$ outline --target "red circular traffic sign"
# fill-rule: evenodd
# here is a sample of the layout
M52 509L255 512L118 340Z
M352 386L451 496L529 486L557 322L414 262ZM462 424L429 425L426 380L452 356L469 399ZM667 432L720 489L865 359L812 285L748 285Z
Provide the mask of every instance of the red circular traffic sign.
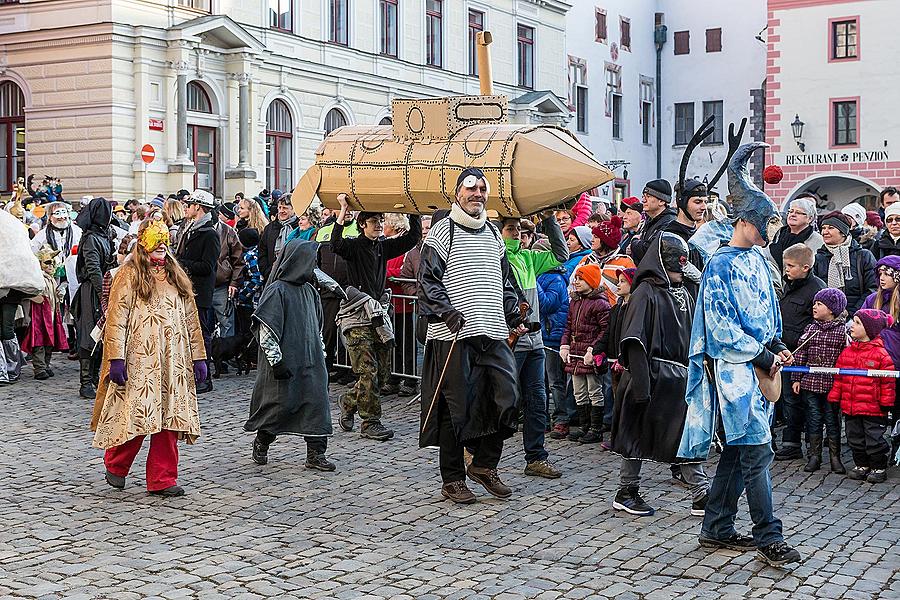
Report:
M141 149L141 157L143 161L148 164L152 163L155 158L155 151L152 145L146 143Z

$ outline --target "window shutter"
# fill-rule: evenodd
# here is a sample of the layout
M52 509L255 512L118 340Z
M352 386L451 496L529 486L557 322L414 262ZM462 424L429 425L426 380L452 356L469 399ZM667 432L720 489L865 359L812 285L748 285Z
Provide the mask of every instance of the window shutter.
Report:
M687 31L674 32L674 39L675 43L674 50L674 55L684 55L690 53L690 32Z
M706 52L721 52L722 48L722 43L721 36L722 32L721 28L706 29Z

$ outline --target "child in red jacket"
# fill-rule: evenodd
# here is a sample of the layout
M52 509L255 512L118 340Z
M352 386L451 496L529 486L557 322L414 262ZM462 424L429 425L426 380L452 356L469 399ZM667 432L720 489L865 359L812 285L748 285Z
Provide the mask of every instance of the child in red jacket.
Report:
M852 479L880 483L886 481L886 469L888 464L889 446L884 436L887 426L887 411L893 406L895 398L895 381L890 378L860 376L836 375L834 385L828 396L829 402L838 403L845 418L845 427L848 443L851 448L855 466L848 475ZM855 314L850 332L853 342L840 354L835 367L842 369L893 370L895 365L884 347L880 332L893 324L893 318L889 314L873 309L861 309Z

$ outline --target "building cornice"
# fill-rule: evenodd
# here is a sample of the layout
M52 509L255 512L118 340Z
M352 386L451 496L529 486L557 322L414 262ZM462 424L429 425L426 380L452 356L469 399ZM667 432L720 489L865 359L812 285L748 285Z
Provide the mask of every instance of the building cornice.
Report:
M572 3L566 0L523 0L524 2L538 6L538 7L547 9L565 15L572 7Z
M838 4L852 4L868 0L768 0L768 11L787 10L823 6Z

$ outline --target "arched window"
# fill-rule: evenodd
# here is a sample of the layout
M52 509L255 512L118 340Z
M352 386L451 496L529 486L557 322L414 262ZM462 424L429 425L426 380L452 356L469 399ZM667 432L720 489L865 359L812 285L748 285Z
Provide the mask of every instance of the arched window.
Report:
M25 133L24 96L20 88L12 81L0 82L0 190L7 192L13 190L17 177L25 177Z
M326 136L336 129L347 125L347 119L343 112L337 108L332 108L327 114L325 120L325 132Z
M196 81L188 82L187 89L187 109L191 111L211 114L213 112L211 102L205 89Z
M392 118L389 116L385 116L380 120L379 125L392 125Z
M293 157L292 145L293 139L291 114L285 102L277 99L270 104L267 113L266 136L266 187L271 190L278 189L289 192L293 187L292 165Z

